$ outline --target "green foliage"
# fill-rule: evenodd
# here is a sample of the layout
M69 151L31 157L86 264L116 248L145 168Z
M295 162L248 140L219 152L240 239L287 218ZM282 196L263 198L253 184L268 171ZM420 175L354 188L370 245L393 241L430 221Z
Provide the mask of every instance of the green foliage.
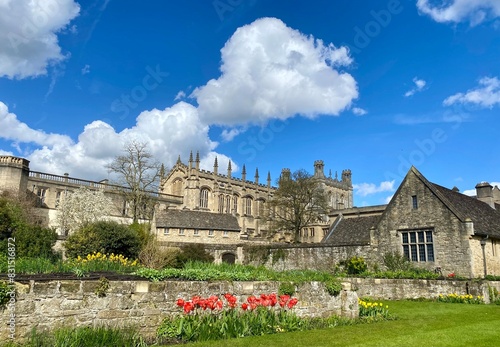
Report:
M101 298L106 296L106 292L108 291L110 284L109 286L109 281L108 279L104 277L100 277L97 288L95 290L95 294L99 297Z
M336 278L335 278L325 282L325 286L328 293L333 296L337 296L342 290L342 284L340 280Z
M387 270L392 271L409 271L413 269L413 267L411 263L405 256L398 252L388 252L383 255L383 263Z
M500 305L500 295L497 289L488 285L488 289L490 298L490 302L493 304Z
M27 223L27 219L26 212L23 208L23 206L12 197L7 195L2 195L0 198L0 240L3 240L12 237L13 232L19 228L24 226L29 223Z
M65 327L49 332L40 332L35 329L32 330L27 340L22 345L12 342L1 346L10 347L18 346L31 347L45 347L96 346L109 346L132 347L147 347L148 345L143 337L140 336L136 329L132 328L127 328L91 327L83 327L75 328Z
M159 242L155 238L151 238L146 244L142 246L138 259L139 259L140 263L146 267L154 269L162 269L166 267L174 267L178 266L178 258L181 253L180 248L174 247L170 247L166 248L161 246Z
M16 252L16 257L26 257L30 258L41 257L53 260L60 258L60 256L55 253L53 249L57 239L57 235L54 230L37 226L26 225L15 230L13 237L15 238Z
M100 252L104 254L121 254L128 258L137 258L140 248L140 239L136 232L125 225L110 221L101 221L89 224L68 237L65 244L67 256L71 258L75 258L79 256L83 257L90 253L96 252Z
M11 297L10 294L11 293L13 289L11 285L10 285L5 281L0 281L0 310L2 310L5 308Z
M141 223L135 222L131 224L128 227L138 235L140 242L141 248L148 244L150 242L154 240L155 240L155 235L151 233L151 227L150 223Z
M157 333L159 337L176 338L182 341L202 341L217 340L250 336L256 336L301 330L309 327L306 319L299 318L292 312L285 310L280 310L276 311L263 307L259 307L252 311L226 310L216 314L204 314L184 315L165 319L159 328Z
M290 295L290 296L294 294L296 290L296 287L294 283L290 282L281 282L279 286L278 294L281 295Z
M348 274L354 275L364 273L367 269L367 265L365 259L362 257L353 256L347 260L345 264L346 268Z
M177 267L181 267L185 264L191 261L210 263L214 262L214 257L209 253L204 248L203 244L198 244L192 243L194 244L186 244L181 247L181 251L177 258Z

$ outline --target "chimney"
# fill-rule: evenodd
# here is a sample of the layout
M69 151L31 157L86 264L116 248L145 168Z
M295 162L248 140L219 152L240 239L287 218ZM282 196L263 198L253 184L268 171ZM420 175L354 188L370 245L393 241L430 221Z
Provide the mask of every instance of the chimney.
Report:
M477 199L486 203L493 208L495 208L495 206L493 196L493 187L487 182L482 182L480 183L479 183L475 186Z

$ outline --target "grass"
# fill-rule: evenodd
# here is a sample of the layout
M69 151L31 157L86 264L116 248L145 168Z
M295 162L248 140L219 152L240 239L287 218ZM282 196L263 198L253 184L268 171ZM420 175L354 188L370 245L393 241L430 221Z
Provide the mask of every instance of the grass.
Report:
M383 302L389 306L389 311L399 319L366 324L339 326L334 328L233 339L186 344L182 346L225 347L263 346L284 347L321 347L340 346L344 347L387 346L431 346L435 347L448 346L466 347L498 346L498 328L500 324L500 307L496 305L476 305L453 303L407 301ZM133 330L120 332L108 329L96 330L81 328L79 329L65 329L50 335L39 334L31 344L24 344L29 347L104 346L126 346L135 347L148 345ZM12 343L1 344L1 346L20 346Z
M496 305L476 305L430 302L401 301L397 302L383 302L388 304L390 312L396 315L399 319L369 324L363 324L347 326L341 326L330 329L315 330L220 341L187 344L186 346L227 347L259 346L294 347L319 347L340 346L345 347L364 346L431 346L435 347L446 346L497 346L499 342L498 337L498 328L500 324L500 308Z

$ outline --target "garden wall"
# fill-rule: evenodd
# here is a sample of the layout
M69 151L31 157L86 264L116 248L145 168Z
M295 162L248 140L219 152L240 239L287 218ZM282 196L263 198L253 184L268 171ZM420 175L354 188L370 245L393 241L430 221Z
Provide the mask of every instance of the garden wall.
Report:
M500 291L500 282L496 281L475 281L441 280L394 279L353 278L349 278L344 283L344 289L356 291L359 297L369 297L381 300L391 300L414 299L423 298L432 299L436 298L440 293L444 295L453 293L460 294L470 294L474 296L483 296L486 303L490 303L488 287L493 287Z
M104 297L98 297L97 293L102 282L95 280L65 280L45 282L37 282L32 280L27 283L16 283L17 293L15 305L0 312L1 325L0 339L5 340L9 338L11 314L15 312L15 338L24 338L34 326L39 330L52 330L59 327L98 326L103 325L115 327L134 326L145 336L152 336L164 318L168 315L179 314L181 310L174 304L178 298L190 299L194 295L208 296L229 293L236 295L240 304L250 295L278 293L279 282L199 282L177 281L150 282L146 281L110 281ZM356 292L343 291L337 297L329 296L322 283L312 282L300 286L294 295L299 301L293 310L300 316L320 316L339 315L352 318L358 316L358 304Z

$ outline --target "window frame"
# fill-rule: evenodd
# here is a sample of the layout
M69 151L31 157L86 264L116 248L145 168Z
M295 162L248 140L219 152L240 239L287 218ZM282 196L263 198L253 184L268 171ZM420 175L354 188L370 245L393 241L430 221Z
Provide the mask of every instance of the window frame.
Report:
M426 263L435 262L434 237L434 230L431 228L422 229L402 230L400 232L400 238L403 255L405 258L412 262Z

